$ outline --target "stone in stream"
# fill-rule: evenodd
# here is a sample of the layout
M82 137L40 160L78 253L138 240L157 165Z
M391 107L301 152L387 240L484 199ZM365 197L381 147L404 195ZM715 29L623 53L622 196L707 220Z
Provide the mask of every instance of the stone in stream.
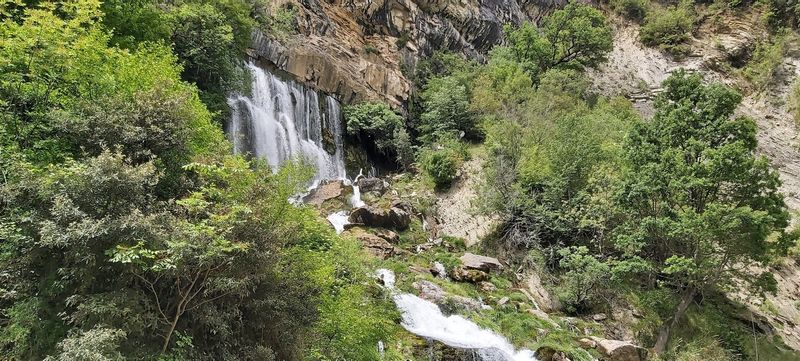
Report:
M361 192L373 192L382 195L388 188L388 184L383 180L379 178L372 177L370 178L361 178L356 182L356 186L358 186Z
M338 198L348 193L352 192L352 188L344 186L343 181L339 180L335 181L331 181L322 183L309 194L303 198L303 203L319 206L328 200Z

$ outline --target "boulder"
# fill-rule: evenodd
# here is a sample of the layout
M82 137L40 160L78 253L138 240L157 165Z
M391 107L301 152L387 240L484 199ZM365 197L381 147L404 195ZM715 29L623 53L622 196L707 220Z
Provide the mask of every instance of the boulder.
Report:
M598 322L600 322L605 320L608 318L606 314L604 313L599 313L591 316L592 320Z
M447 273L445 268L444 265L439 262L434 262L433 266L430 269L431 274L436 277L439 278L446 279L447 277Z
M477 270L485 272L489 272L496 269L501 269L502 267L498 259L480 255L476 255L468 252L463 255L460 259L464 268L472 270Z
M374 256L385 260L397 253L396 249L393 245L382 238L369 233L364 232L356 235L356 237L367 251Z
M379 237L391 243L395 244L399 242L399 235L396 233L390 230L383 229L375 230L375 234Z
M582 349L593 349L597 347L597 343L593 340L588 338L582 338L578 340L578 343Z
M302 199L304 203L318 206L331 199L341 197L346 192L346 188L341 180L337 180L321 184Z
M388 188L388 184L381 179L372 177L370 178L362 178L357 181L356 184L359 188L361 192L373 192L382 195Z
M351 213L348 220L351 223L364 225L369 227L386 228L390 228L400 230L404 230L408 228L411 222L411 218L410 214L398 208L393 207L388 210L370 206L365 206L354 209Z
M477 283L488 280L489 276L486 272L480 271L481 270L468 269L462 266L460 266L453 269L450 274L450 277L454 280L462 282L466 282Z
M413 205L409 202L404 200L398 199L395 200L391 202L391 208L397 208L406 212L410 214L414 214L415 212Z
M642 361L647 359L647 355L648 353L646 349L633 344L627 341L614 340L610 340L597 337L590 337L596 344L596 350L607 359L613 361Z
M492 283L487 281L483 281L478 283L479 289L483 292L488 293L496 291L496 286Z
M429 281L421 280L411 284L419 293L420 298L427 300L436 304L441 308L443 312L452 313L463 311L473 312L480 311L482 307L481 303L474 299L462 296L448 294L439 286Z

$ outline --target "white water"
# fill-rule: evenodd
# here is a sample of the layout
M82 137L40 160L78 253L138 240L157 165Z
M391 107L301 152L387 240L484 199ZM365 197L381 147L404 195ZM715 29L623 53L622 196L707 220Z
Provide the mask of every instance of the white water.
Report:
M353 193L350 199L350 203L353 208L356 208L365 206L365 202L361 198L360 188L356 185L359 179L359 178L363 177L363 170L359 170L359 173L352 182Z
M322 179L345 179L345 171L343 149L341 112L339 102L327 95L322 95L296 82L284 80L252 63L247 63L247 67L252 76L252 96L237 94L232 95L227 99L232 111L229 133L236 153L250 153L255 156L266 160L275 171L287 160L302 160L316 168L315 184ZM328 153L323 146L325 137L331 142L332 154Z
M536 361L533 350L516 350L506 338L490 330L481 328L470 320L457 315L446 316L441 311L438 306L433 303L411 294L394 293L393 299L398 309L402 314L402 325L406 330L419 336L441 342L451 347L472 350L484 361ZM376 272L387 289L394 290L395 276L390 270L381 269Z
M339 234L343 232L346 225L350 224L349 220L349 212L345 211L341 211L330 214L327 219L333 226L337 234Z

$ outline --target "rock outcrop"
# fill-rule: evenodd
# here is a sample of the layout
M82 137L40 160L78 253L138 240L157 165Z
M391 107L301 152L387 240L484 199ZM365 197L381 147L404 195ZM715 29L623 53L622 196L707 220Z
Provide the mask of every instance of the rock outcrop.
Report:
M403 73L402 68L413 68L420 58L431 55L435 50L447 50L464 54L471 58L482 58L490 48L502 40L504 24L518 24L527 20L537 20L555 6L566 4L566 0L486 0L482 1L422 0L350 0L332 1L310 0L285 0L275 3L275 7L291 7L297 10L298 34L280 42L257 31L253 36L251 56L266 61L317 89L336 96L345 103L367 100L381 100L399 106L409 98L411 89L410 81Z
M472 270L477 270L481 271L486 272L493 270L502 269L502 264L496 258L473 254L468 252L460 257L460 261L461 261L464 268Z
M392 207L388 209L384 209L370 206L365 206L354 209L349 216L349 222L366 226L371 227L389 228L403 231L408 228L411 222L411 214L404 210L396 207Z

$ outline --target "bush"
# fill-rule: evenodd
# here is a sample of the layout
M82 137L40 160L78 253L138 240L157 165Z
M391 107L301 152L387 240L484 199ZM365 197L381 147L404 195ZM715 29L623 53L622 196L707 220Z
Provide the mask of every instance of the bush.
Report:
M629 19L640 23L646 16L650 7L650 3L649 0L611 0L610 5L615 12Z
M660 10L652 11L646 16L644 25L640 28L640 39L646 46L657 46L675 55L685 55L688 51L688 45L684 44L690 39L690 34L694 24L694 14L691 3L683 2L678 6Z
M783 61L789 50L791 43L796 41L796 37L787 32L783 32L776 35L772 41L768 42L761 42L757 44L751 59L742 71L742 75L758 90L762 90L772 83Z
M457 177L458 170L463 162L465 157L465 151L462 144L455 140L447 139L422 150L419 156L419 162L422 168L433 180L438 189L447 189Z
M560 267L567 271L562 277L557 294L567 311L573 313L589 310L600 298L609 285L610 266L589 254L589 248L582 247L570 247L559 250L559 254L562 258L559 263Z

